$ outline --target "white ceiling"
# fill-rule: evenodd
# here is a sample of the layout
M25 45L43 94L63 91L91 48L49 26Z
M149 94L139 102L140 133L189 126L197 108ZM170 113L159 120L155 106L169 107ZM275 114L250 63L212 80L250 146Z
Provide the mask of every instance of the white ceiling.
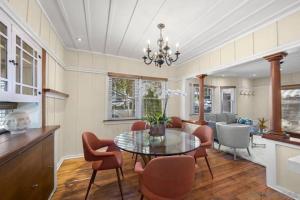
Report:
M158 23L162 22L166 24L166 28L164 32L164 36L168 36L170 42L173 46L179 41L181 54L179 61L181 63L201 54L202 53L255 28L287 12L300 6L300 0L50 0L39 0L50 18L67 47L93 51L127 57L140 59L143 55L142 49L146 46L146 41L150 39L153 48L159 35L159 31L156 27ZM82 42L77 41L78 37L82 38Z
M267 60L260 59L259 60L233 67L222 70L220 70L210 75L216 76L227 77L236 77L253 78L253 79L257 78L268 77L270 74L270 64ZM300 72L300 50L295 51L297 52L291 52L282 60L283 62L281 65L281 73L286 74Z

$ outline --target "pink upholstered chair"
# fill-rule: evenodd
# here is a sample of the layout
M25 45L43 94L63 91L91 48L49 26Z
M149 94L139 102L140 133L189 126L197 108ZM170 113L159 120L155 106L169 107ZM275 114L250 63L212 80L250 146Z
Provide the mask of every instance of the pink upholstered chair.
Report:
M133 123L131 127L131 131L139 131L147 129L147 125L146 122L142 121L137 121Z
M152 159L146 166L143 170L141 163L139 162L136 163L135 170L139 175L140 192L142 193L141 198L142 200L144 196L150 200L179 200L184 198L187 193L191 191L195 175L195 163L193 157L184 155L182 156L178 156L160 157Z
M83 148L84 152L84 157L86 161L90 161L92 162L92 166L93 172L90 180L85 198L86 199L87 199L91 186L94 182L97 171L102 170L115 169L117 175L119 187L121 194L122 200L123 198L123 193L122 188L119 171L120 170L123 177L122 164L123 164L123 160L121 152L112 140L101 140L96 137L96 135L90 132L84 132L82 135ZM99 149L104 147L108 147L107 148L106 152L99 152L95 150Z
M141 121L137 121L133 123L131 127L131 131L141 131L146 129L149 128L147 124L145 123L147 122ZM137 158L138 154L134 154L133 152L132 157L132 158L135 157L134 166L137 161Z
M171 117L170 120L170 122L167 126L167 128L182 128L183 124L182 120L178 117Z
M197 162L197 158L202 157L204 157L209 170L212 178L213 180L213 175L207 156L208 156L206 150L207 149L212 147L213 139L213 129L206 125L205 125L198 127L193 133L193 135L197 136L200 140L201 142L201 146L195 151L188 153L188 155L194 156L195 162Z

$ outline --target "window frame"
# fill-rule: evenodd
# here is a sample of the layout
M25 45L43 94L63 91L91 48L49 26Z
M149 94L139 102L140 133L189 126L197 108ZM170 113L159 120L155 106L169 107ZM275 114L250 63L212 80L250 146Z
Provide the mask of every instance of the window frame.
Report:
M107 100L106 118L108 119L103 121L118 121L135 120L142 119L143 115L143 93L144 92L140 91L143 86L143 81L160 81L162 84L162 111L163 109L164 101L166 97L166 93L167 83L168 79L164 78L151 77L145 76L141 76L126 74L122 74L109 72L107 78L107 88L106 86L107 92L106 91L107 96L106 98ZM112 81L114 78L125 79L134 80L135 82L134 94L135 96L135 115L131 117L125 117L113 118L112 115Z
M194 89L198 88L198 100L199 102L199 97L200 93L199 84L193 83L191 86L190 98L191 98L190 114L193 115L199 115L199 110L198 108L196 113L195 110L196 110L195 107L194 94L196 90ZM213 107L215 103L214 102L214 95L215 89L214 91L215 87L213 86L205 85L205 89L207 89L211 90L211 96L210 94L211 100L211 111L209 112L204 112L207 113L212 113L214 111L214 107Z

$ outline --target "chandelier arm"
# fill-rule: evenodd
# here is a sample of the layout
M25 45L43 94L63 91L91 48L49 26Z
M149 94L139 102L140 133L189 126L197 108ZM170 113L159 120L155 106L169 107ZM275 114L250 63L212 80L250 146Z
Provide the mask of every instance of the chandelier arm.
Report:
M176 56L175 61L173 58L173 62L176 62L178 60L179 56L179 54L176 54Z
M146 58L144 61L145 64L150 65L153 61L154 60L149 60L149 62L146 61Z
M168 66L170 66L172 63L172 58L168 55L169 56L164 56L165 61Z

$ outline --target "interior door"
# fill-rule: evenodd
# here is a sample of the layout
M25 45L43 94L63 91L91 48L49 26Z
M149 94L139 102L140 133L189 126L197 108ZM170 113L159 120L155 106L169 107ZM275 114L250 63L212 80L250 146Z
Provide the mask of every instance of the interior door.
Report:
M235 88L221 88L221 112L224 113L235 113Z

